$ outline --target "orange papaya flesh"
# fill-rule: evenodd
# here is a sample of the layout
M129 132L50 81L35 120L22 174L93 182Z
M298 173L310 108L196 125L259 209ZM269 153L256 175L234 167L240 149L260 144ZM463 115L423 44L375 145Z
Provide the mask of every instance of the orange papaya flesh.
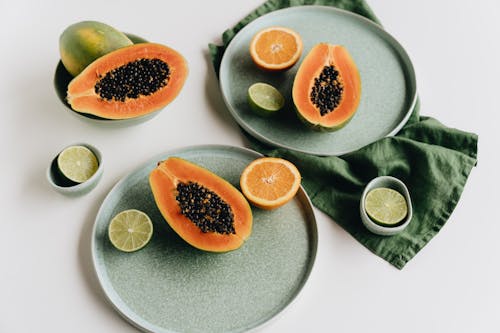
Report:
M127 119L142 116L161 109L170 103L180 93L188 73L188 67L185 59L180 53L164 45L153 43L141 43L121 48L111 52L97 59L89 65L69 83L67 93L67 100L73 110L107 119Z
M358 107L361 95L361 79L356 64L345 47L326 43L320 43L313 47L303 60L296 74L293 85L292 92L293 101L298 115L303 121L314 129L332 131L345 126L355 113Z
M240 191L224 179L204 168L186 160L176 157L171 157L161 162L150 173L149 179L150 185L156 204L166 221L175 232L189 244L199 249L212 252L225 252L238 249L251 234L253 221L252 212L249 204Z

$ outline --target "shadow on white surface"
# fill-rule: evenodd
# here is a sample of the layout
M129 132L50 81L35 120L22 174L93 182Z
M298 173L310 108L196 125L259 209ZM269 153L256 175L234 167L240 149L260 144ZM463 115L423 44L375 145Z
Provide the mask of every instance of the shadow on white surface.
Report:
M219 86L219 82L212 63L207 49L204 52L204 57L206 64L205 87L205 95L207 102L210 107L211 111L214 112L215 116L219 118L229 127L235 127L236 123L225 106ZM229 129L234 131L234 128Z
M78 258L80 271L89 292L95 300L94 304L99 307L99 311L105 312L110 316L114 316L117 322L123 322L122 329L124 330L128 328L127 332L136 332L137 330L123 319L113 308L108 302L102 290L95 272L92 260L91 245L92 233L96 215L109 190L104 192L105 193L96 197L88 211L87 215L83 221L78 247Z

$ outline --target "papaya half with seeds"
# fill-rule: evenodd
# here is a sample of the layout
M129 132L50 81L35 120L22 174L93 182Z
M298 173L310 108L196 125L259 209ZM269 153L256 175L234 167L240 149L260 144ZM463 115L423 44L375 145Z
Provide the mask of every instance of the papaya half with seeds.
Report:
M253 217L250 205L241 192L227 181L203 167L178 157L171 157L159 163L149 176L149 182L156 204L166 221L175 232L189 244L201 250L213 252L226 252L239 248L250 235L252 230Z
M180 93L188 74L188 66L186 61L180 53L167 46L155 43L141 43L121 48L111 52L97 59L89 65L69 83L66 98L72 109L78 112L92 115L107 119L127 119L142 116L158 110L166 106Z
M69 26L64 30L59 39L59 48L61 60L65 68L73 77L78 75L91 63L95 60L106 54L123 47L132 45L133 43L125 34L106 24L95 21L82 21Z
M323 131L334 131L346 125L356 112L360 101L361 93L361 79L356 64L345 47L326 43L320 43L313 47L303 60L295 76L292 91L292 98L299 118L313 129Z

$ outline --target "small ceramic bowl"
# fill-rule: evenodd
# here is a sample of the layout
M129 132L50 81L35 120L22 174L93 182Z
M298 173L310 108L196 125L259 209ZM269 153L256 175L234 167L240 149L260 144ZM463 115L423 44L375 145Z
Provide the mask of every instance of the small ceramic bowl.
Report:
M89 144L78 142L64 147L61 151L68 147L77 145L84 146L91 150L97 158L98 164L98 169L91 178L86 181L82 183L70 186L62 182L58 174L57 169L57 159L58 153L51 162L46 172L46 177L49 183L56 191L65 195L72 196L79 196L87 193L91 191L97 184L100 180L102 176L103 172L103 161L101 152L95 147Z
M412 215L412 205L409 192L405 184L400 180L394 177L388 176L381 176L375 178L368 183L363 192L360 202L360 213L362 222L368 230L378 235L389 236L397 234L405 229L411 221ZM383 226L374 222L367 214L365 208L365 200L366 196L370 190L382 187L390 188L399 192L405 197L408 207L408 212L404 221L395 226Z

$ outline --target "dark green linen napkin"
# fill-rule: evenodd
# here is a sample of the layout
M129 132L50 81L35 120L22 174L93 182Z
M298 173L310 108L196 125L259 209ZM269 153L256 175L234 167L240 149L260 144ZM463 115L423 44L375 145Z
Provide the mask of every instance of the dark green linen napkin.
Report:
M472 168L477 162L477 135L445 126L433 118L420 116L418 102L408 122L396 136L383 138L356 151L340 156L317 156L268 146L247 135L252 148L266 155L284 158L294 163L302 174L302 185L310 197L313 204L328 215L368 249L401 270L442 228L452 213L458 202ZM389 174L400 179L408 186L413 205L413 218L408 227L397 236L378 236L368 231L361 222L359 211L360 197L365 186L373 177ZM231 29L223 33L223 46L209 45L212 61L217 74L225 48L238 31L254 19L271 11L291 6L316 4L334 6L355 12L377 22L377 19L363 0L345 0L287 1L271 0L266 2Z

